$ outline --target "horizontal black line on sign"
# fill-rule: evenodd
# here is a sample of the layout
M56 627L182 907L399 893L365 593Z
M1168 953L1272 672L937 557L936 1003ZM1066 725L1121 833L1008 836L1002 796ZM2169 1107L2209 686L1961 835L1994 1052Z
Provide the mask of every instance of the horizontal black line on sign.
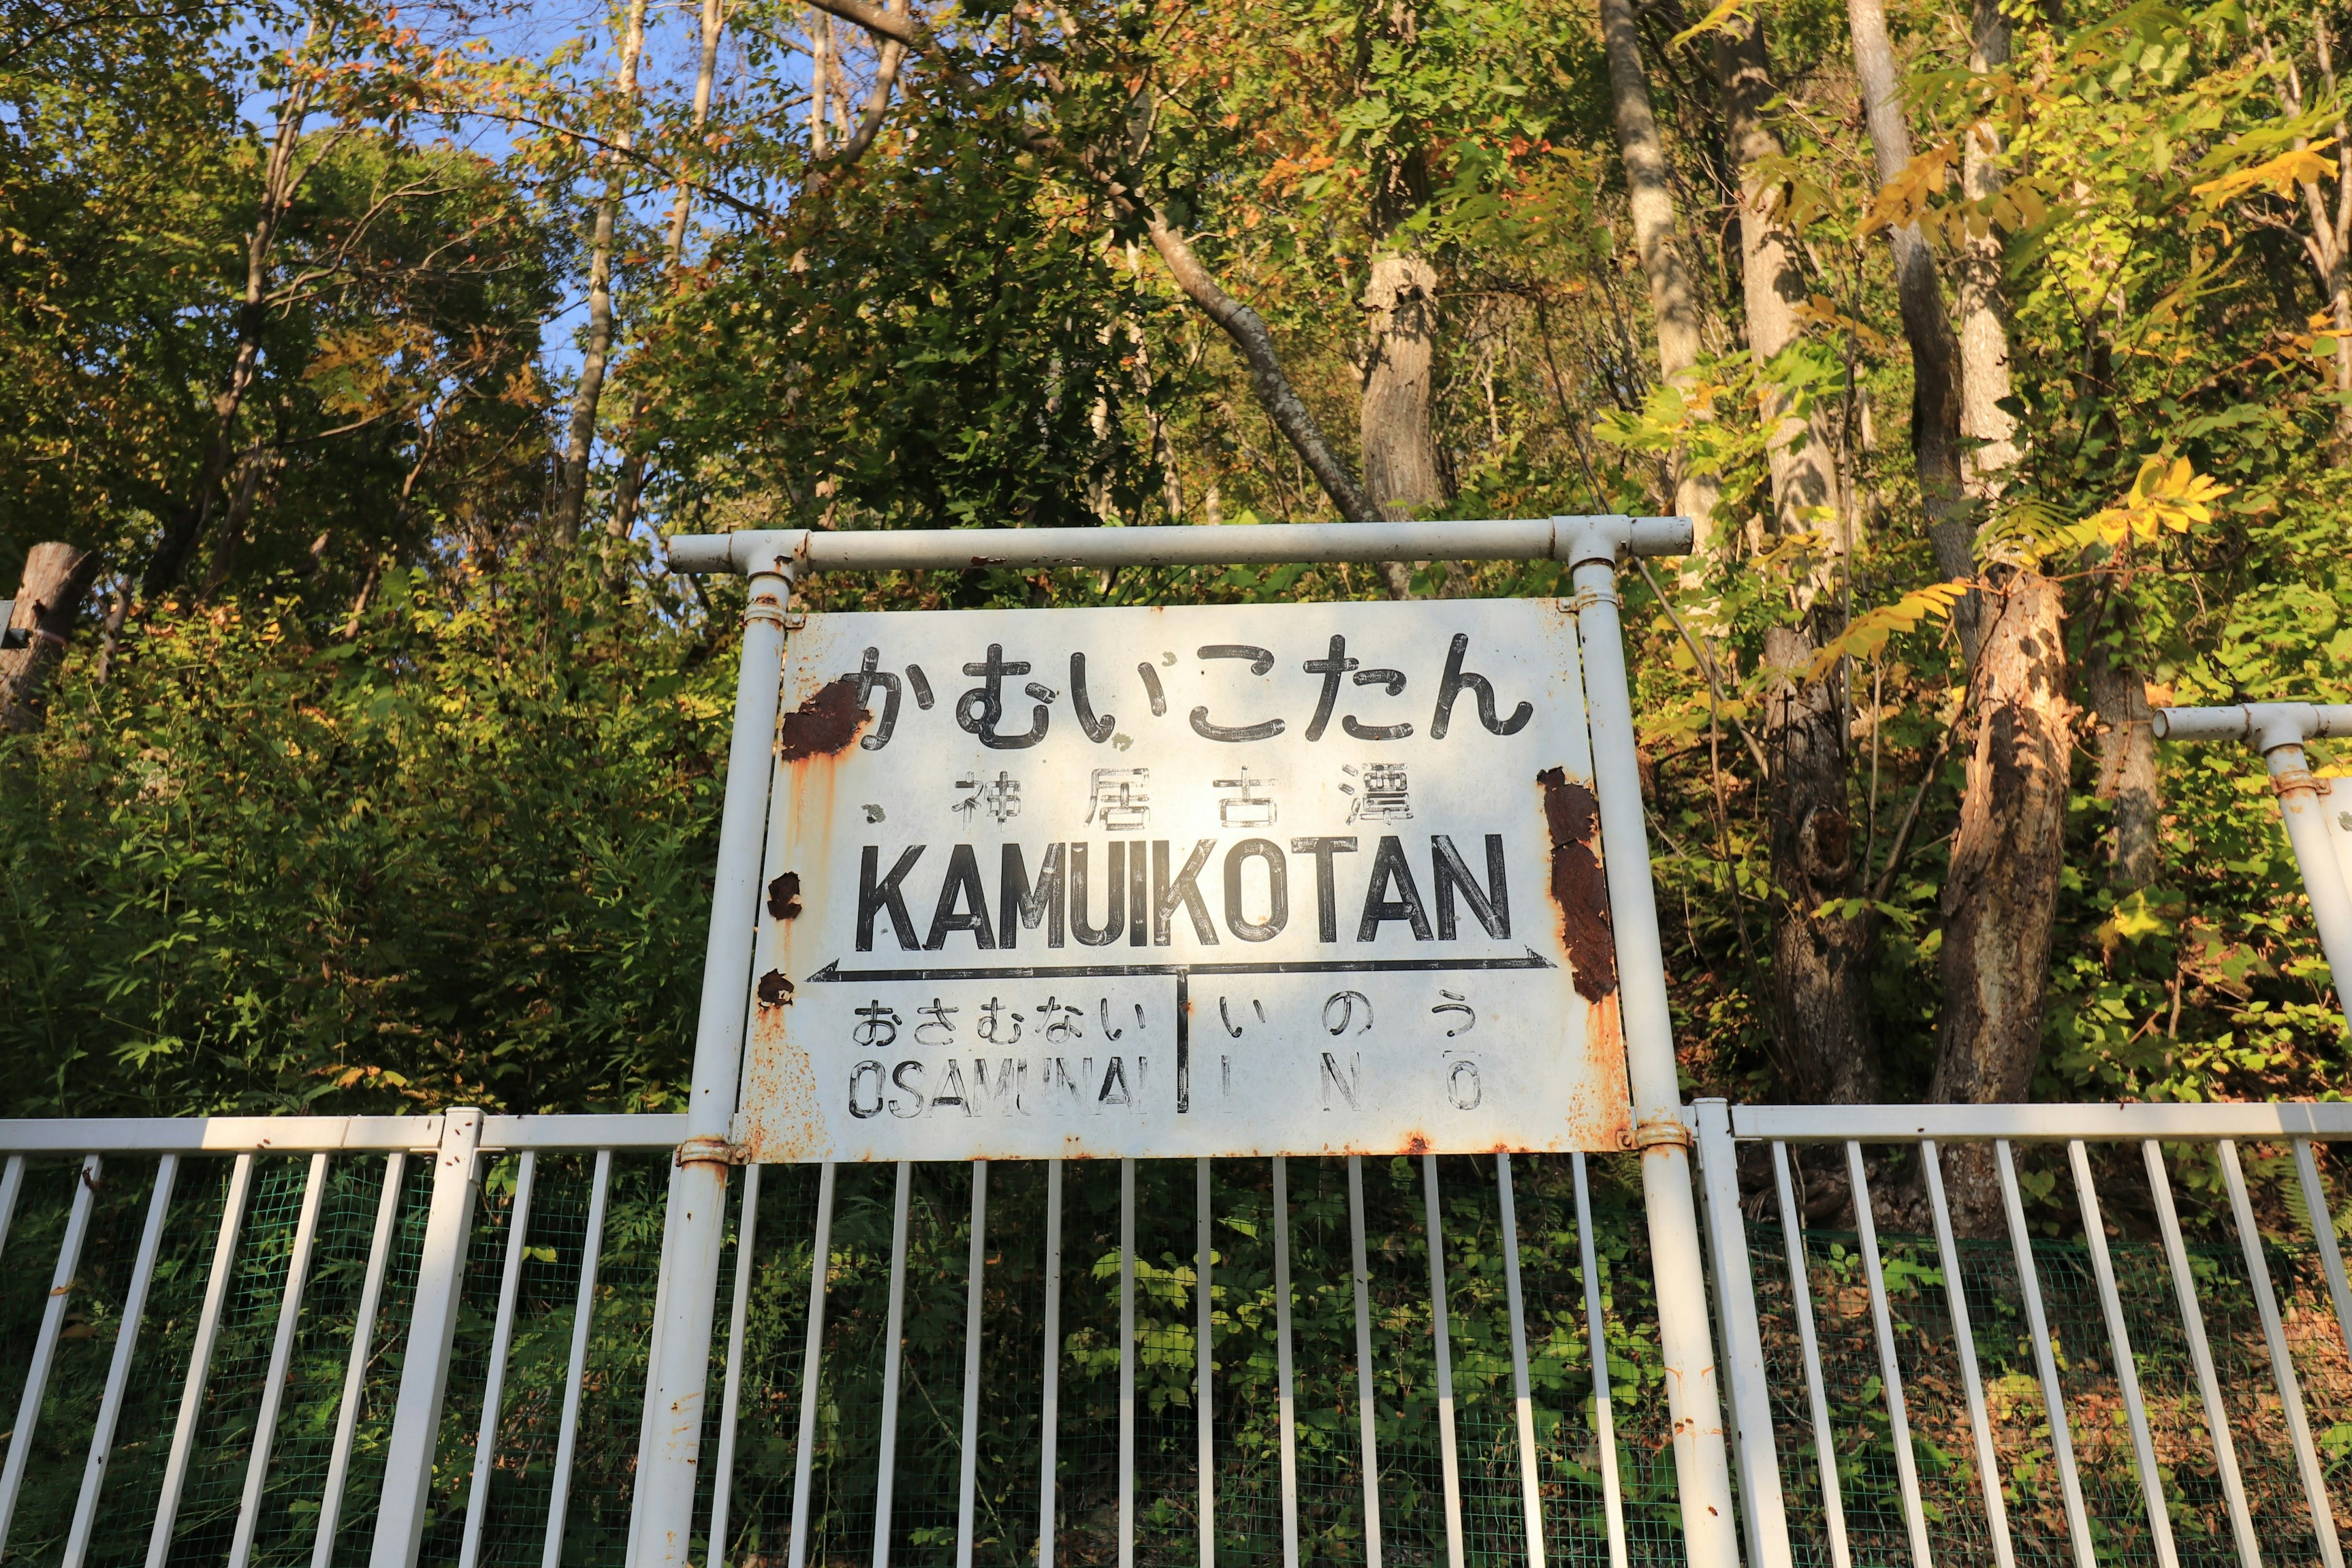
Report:
M1549 969L1557 966L1529 948L1521 958L1423 959L1369 962L1345 960L1245 963L1128 964L1007 967L956 967L842 970L836 959L806 978L811 983L980 980L1020 978L1078 978L1241 974L1417 973Z

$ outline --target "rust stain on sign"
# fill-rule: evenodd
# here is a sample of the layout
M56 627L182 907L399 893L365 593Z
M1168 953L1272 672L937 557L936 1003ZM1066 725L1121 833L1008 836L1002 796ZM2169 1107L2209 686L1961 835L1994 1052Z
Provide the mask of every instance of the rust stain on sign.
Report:
M1599 823L1598 802L1588 785L1568 779L1563 769L1555 765L1537 774L1551 845L1549 890L1561 915L1562 940L1569 954L1574 989L1589 1002L1597 1003L1615 993L1618 982L1606 881L1597 851Z
M822 756L834 756L846 751L856 740L868 716L858 700L856 681L845 678L824 684L795 710L782 717L779 757L788 763Z
M771 969L762 975L757 984L756 994L759 1005L763 1009L776 1008L789 1004L794 988L792 982L780 970Z
M767 906L771 915L779 921L794 919L801 911L800 902L801 879L797 872L785 871L770 882L768 889Z

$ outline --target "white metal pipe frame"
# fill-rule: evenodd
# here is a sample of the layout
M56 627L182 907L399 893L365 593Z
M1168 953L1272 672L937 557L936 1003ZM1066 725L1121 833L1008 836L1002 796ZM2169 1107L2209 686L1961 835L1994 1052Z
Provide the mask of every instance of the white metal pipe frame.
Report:
M0 1473L0 1556L85 1564L499 1565L1192 1563L1853 1563L2341 1561L2352 1322L2330 1156L2352 1137L2352 1104L1746 1107L1680 1100L1651 884L1614 574L1620 555L1686 549L1677 519L1580 518L1472 523L733 535L671 542L675 567L746 573L751 589L691 1094L683 1114L0 1121L0 1376L19 1379ZM738 1110L763 1089L779 909L778 814L815 784L782 742L792 584L803 572L1432 559L1559 561L1597 820L1580 838L1558 791L1552 844L1601 889L1609 984L1585 984L1599 1039L1622 1043L1622 1126L1610 1145L1360 1147L1339 1140L1171 1157L842 1158L745 1147ZM2161 716L2171 738L2251 738L2265 751L2330 961L2350 960L2344 823L2302 745L2352 730L2352 710L2274 705ZM1131 950L1083 973L1162 975L1150 944L1193 908L1168 855L1148 871L1136 841ZM1192 1082L1213 1082L1207 1045L1257 1025L1209 1001L1212 973L1339 969L1326 958L1244 963L1189 965ZM1441 847L1431 870L1447 926L1507 930L1501 847L1482 879ZM1522 724L1456 645L1444 680L1498 738ZM1279 926L1227 862L1228 935L1258 943ZM1550 973L1528 957L1413 960L1431 977ZM1368 978L1316 1026L1334 1042L1391 996ZM1004 910L1003 947L1048 929L1034 883ZM1324 1111L1342 1114L1363 1084L1326 1052ZM880 942L895 917L878 869L856 900ZM1411 925L1418 892L1382 901L1377 877L1363 918ZM971 693L954 715L975 738L992 734L1002 708ZM968 970L928 969L942 1030ZM1329 911L1333 837L1300 863ZM1257 833L1275 809L1244 785L1230 807ZM1446 990L1440 1025L1495 1028ZM1371 668L1352 685L1392 695L1407 674ZM960 918L951 873L933 924ZM1241 734L1201 708L1192 732ZM1238 668L1265 648L1217 647Z

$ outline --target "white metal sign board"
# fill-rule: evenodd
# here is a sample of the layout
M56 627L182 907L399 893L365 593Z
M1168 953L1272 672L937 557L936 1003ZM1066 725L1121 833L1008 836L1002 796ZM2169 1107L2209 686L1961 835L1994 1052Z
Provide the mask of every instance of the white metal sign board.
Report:
M812 615L790 638L738 1139L761 1161L1234 1155L1620 1149L1630 1142L1630 1113L1574 617L1553 600Z

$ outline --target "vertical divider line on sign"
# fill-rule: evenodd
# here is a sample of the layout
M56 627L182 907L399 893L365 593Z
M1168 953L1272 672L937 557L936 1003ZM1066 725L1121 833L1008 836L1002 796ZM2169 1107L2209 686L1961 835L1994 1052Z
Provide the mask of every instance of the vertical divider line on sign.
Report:
M971 1199L968 1262L965 1357L961 1418L956 1568L971 1568L975 1519L982 1321L985 1277L987 1161L971 1161Z
M2352 1283L2348 1283L2336 1230L2334 1213L2315 1163L2309 1138L2293 1140L2299 1177L2313 1233L2331 1293L2340 1335L2348 1357L2352 1355Z
M729 1555L732 1474L740 1425L740 1404L751 1284L756 1262L757 1227L762 1166L756 1163L746 1165L739 1215L728 1348L713 1492L711 1521L707 1539L708 1568L723 1568Z
M331 1568L362 1405L364 1401L367 1370L374 1346L374 1329L394 1237L407 1158L405 1150L387 1154L375 1221L337 1415L336 1426L312 1552L312 1568ZM79 1568L79 1563L68 1563L60 1568Z
M1510 1154L1499 1151L1496 1155L1500 1227L1502 1235L1512 1363L1516 1427L1521 1482L1527 1559L1531 1568L1545 1568L1539 1473L1537 1453Z
M1284 1568L1298 1568L1300 1548L1295 1415L1290 1251L1286 1157L1276 1154L1271 1162L1275 1229L1280 1479L1282 1497Z
M249 1450L246 1480L229 1553L229 1568L245 1568L250 1559L274 1445L275 1432L282 1406L321 1204L328 1181L330 1155L317 1152L311 1157L274 1331L272 1351Z
M1436 1155L1425 1152L1422 1157L1425 1215L1425 1244L1430 1279L1443 1490L1449 1568L1465 1568L1465 1552L1450 1332Z
M1379 1459L1369 1292L1369 1270L1360 1155L1348 1156L1352 1289L1356 1345L1361 1479L1364 1498L1366 1568L1381 1568L1383 1549L1379 1493Z
M1837 1471L1836 1439L1826 1394L1801 1218L1796 1201L1786 1144L1777 1141L1771 1145L1792 1302L1800 1337L1830 1552L1832 1568L1853 1568L1842 1489Z
M2045 1409L2077 1568L2097 1568L2097 1554L2090 1531L2064 1398L2056 1363L2010 1143L2000 1139L1994 1145L2011 1245L2045 1402Z
M102 1164L100 1154L86 1154L76 1179L73 1198L9 1443L5 1467L0 1467L0 1551L4 1551L33 1447L33 1439L88 1232Z
M2284 1335L2279 1308L2233 1140L2221 1140L2218 1146L2233 1215L2256 1301L2316 1539L2326 1568L2343 1568L2343 1556L2335 1526L2325 1475L2315 1444L2290 1350Z
M1197 1364L1198 1514L1200 1568L1213 1568L1215 1554L1214 1513L1214 1431L1213 1396L1213 1339L1212 1163L1207 1156L1196 1160L1196 1357Z
M895 1489L895 1468L904 1333L905 1284L908 1257L912 1162L898 1161L885 1338L881 1419L877 1459L873 1568L888 1568Z
M1119 1568L1133 1568L1135 1529L1136 1459L1135 1228L1135 1161L1129 1157L1120 1160L1119 1327L1118 1418L1118 1501Z
M1611 1568L1629 1568L1629 1553L1613 1418L1613 1405L1597 1247L1595 1244L1585 1154L1580 1151L1571 1155L1590 1356L1592 1369L1594 1433L1601 1461L1604 1510Z
M1994 1442L1968 1306L1959 1255L1941 1175L1939 1154L1932 1139L1921 1143L1921 1160L1934 1222L1958 1358L1961 1366L1979 1474L1979 1486L2000 1568L2015 1568L2013 1543L2002 1495L1999 1457Z
M1880 1365L1903 1505L1915 1568L1930 1568L1932 1560L1893 1323L1861 1144L1849 1140L1845 1144L1861 1251L1865 1267Z
M612 1164L612 1150L597 1150L583 1246L583 1256L556 1450L551 1476L551 1497L542 1551L542 1568L561 1568L568 1508L568 1497L577 1438L587 1352L591 1339ZM322 1563L313 1568L330 1568Z
M2171 1188L2158 1140L2143 1140L2141 1147L2178 1308L2185 1333L2242 1568L2260 1568L2261 1552L2231 1431L2230 1416L2221 1394Z
M2128 1332L2085 1148L2082 1140L2072 1140L2066 1144L2083 1225L2102 1304L2116 1379L2128 1420L2137 1472L2160 1568L2179 1568L2179 1559Z
M127 1388L128 1380L176 1180L179 1155L168 1153L160 1157L148 1210L86 1462L83 1479L59 1568L81 1568L94 1531L97 1510Z
M1064 1172L1062 1160L1048 1160L1044 1291L1044 1360L1041 1405L1039 1568L1053 1568L1055 1550L1058 1414L1058 1371L1061 1345L1061 1260Z
M829 1159L822 1163L811 1268L810 1301L800 1394L800 1411L794 1465L794 1487L787 1568L804 1568L812 1505L814 1446L820 1401L819 1393L825 1304L830 1262L830 1237L836 1178L836 1163Z
M236 1156L225 1196L223 1214L165 1469L147 1556L147 1568L167 1568L178 1508L193 1451L196 1426L201 1415L205 1390L241 1233L244 1212L249 1194L254 1155L247 1152Z
M531 1201L535 1181L536 1151L524 1149L518 1157L514 1191L508 1215L505 1256L487 1371L483 1403L459 1558L459 1568L476 1568L488 1514L488 1495L497 1456L505 1376L522 1268L526 1259ZM231 1568L244 1568L243 1563L234 1563Z

